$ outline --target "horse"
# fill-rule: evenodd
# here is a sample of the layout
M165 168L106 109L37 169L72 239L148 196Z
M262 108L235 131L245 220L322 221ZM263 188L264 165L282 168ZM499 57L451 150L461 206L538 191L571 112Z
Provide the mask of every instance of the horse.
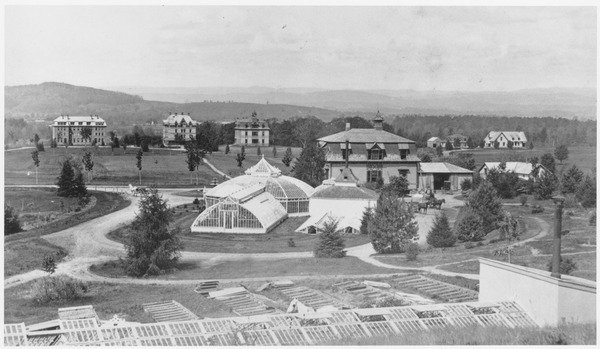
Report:
M425 202L426 203L418 203L417 209L418 207L418 211L420 214L422 209L423 210L425 211L425 214L427 214L427 210L428 210L429 203Z

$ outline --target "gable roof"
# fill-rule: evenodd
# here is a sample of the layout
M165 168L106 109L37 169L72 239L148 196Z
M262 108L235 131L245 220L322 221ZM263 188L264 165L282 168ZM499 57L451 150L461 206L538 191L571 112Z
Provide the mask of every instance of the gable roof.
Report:
M442 140L438 137L432 137L426 141L430 142Z
M277 176L281 175L281 170L269 164L265 159L263 154L261 160L257 163L245 171L245 174L249 175L258 176Z
M405 138L383 130L358 128L343 131L327 136L318 139L319 141L327 143L342 143L348 141L352 143L372 143L376 142L383 143L416 143L413 141Z
M450 163L444 162L421 162L420 165L420 173L441 173L462 174L472 174L473 171L460 167Z
M163 120L163 124L174 125L179 124L182 122L193 125L197 125L197 122L191 119L190 115L186 114L185 115L181 114L171 114L167 119Z
M490 131L486 138L488 140L493 142L494 141L503 134L508 140L513 141L518 141L527 142L527 138L524 132L518 131Z
M533 164L526 162L506 162L506 166L505 171L508 172L515 172L516 174L527 175L531 175L533 168ZM481 167L479 171L485 167L489 170L495 169L499 170L500 162L485 162ZM537 165L542 166L541 163Z
M335 182L336 184L343 183L350 183L355 184L359 182L358 178L354 175L351 169L346 167L347 168L343 168L339 175L335 178Z

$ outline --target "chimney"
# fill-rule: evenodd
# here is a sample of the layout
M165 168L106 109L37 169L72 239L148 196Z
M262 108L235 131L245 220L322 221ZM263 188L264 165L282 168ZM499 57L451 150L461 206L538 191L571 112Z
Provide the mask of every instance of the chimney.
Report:
M383 118L378 110L374 119L373 120L374 129L378 130L382 130L383 128Z
M351 126L349 122L348 121L345 125L345 131L349 131L351 128Z

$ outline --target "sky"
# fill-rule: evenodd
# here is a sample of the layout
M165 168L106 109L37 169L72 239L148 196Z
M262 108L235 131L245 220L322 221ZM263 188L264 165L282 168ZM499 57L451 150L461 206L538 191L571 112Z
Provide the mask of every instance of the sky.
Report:
M597 19L595 7L296 7L54 6L7 6L5 13L5 85L36 84L49 80L87 86L202 87L223 86L239 87L260 86L281 88L300 87L335 89L399 89L465 91L504 91L528 88L596 88Z

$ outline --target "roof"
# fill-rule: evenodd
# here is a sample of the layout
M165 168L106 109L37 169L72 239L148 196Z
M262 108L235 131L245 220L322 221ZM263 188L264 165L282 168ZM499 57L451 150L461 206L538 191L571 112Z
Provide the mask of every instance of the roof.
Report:
M533 164L526 162L506 162L506 166L505 171L508 172L515 172L516 174L527 175L531 175L533 168ZM485 162L480 169L487 168L488 170L495 169L499 170L500 162Z
M336 184L351 183L355 185L359 182L358 178L355 176L350 168L345 167L335 179L334 181Z
M362 215L358 216L353 215L351 216L337 216L331 212L325 212L320 214L312 216L308 219L299 227L294 231L301 232L311 226L321 229L323 228L325 223L332 221L337 222L338 231L343 230L350 227L356 230L360 230Z
M473 171L460 167L450 163L444 162L420 162L420 173L441 173L462 174L472 174Z
M384 120L379 110L378 110L376 114L376 115L373 120L376 121L382 121Z
M354 128L346 131L342 131L331 135L320 138L319 141L327 143L342 143L347 141L354 143L371 143L375 142L388 143L416 143L413 141L405 138L383 130L358 128Z
M486 140L490 141L494 141L502 134L504 134L507 139L511 141L520 141L527 142L527 138L524 132L518 131L490 131L486 138Z
M260 222L264 228L268 228L287 216L287 212L280 202L269 193L265 192L240 205L253 214Z
M245 171L245 174L249 175L260 176L277 176L281 174L281 170L271 165L265 160L265 159L263 154L261 160L256 164Z
M195 125L197 124L197 122L191 119L190 115L186 114L171 114L167 119L163 120L163 124L173 125L180 124L183 122L188 124Z
M438 137L432 137L426 141L431 142L442 140Z
M315 192L310 198L325 199L348 199L371 200L378 200L378 194L374 191L365 187L351 186L333 185L328 186L320 186L321 189Z
M62 122L91 122L93 127L94 126L106 126L106 124L105 120L101 118L96 115L92 115L88 116L60 116L54 119L53 123Z

